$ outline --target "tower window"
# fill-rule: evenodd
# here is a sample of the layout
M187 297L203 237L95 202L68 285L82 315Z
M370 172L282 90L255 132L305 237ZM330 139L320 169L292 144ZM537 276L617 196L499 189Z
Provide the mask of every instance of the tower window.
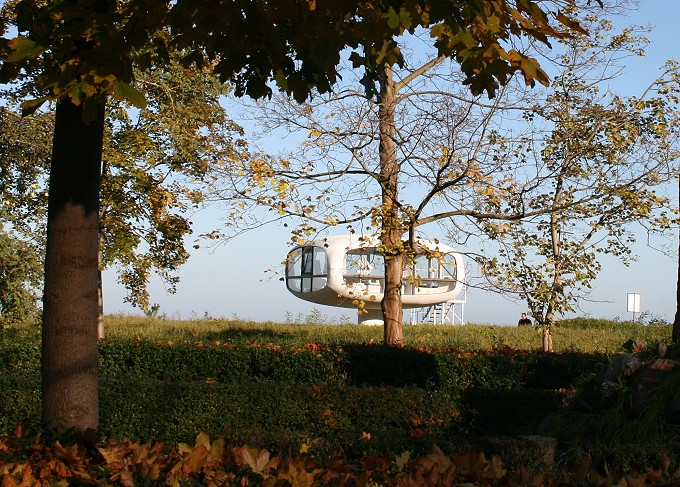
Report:
M288 289L294 292L301 293L306 293L318 291L324 288L327 284L328 272L328 261L325 249L314 246L302 246L294 249L288 254L286 268L286 281Z

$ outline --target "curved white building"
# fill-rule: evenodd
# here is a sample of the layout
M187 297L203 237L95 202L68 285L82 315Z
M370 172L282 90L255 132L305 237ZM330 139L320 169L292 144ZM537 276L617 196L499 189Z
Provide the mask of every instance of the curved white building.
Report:
M314 303L351 308L356 308L355 300L363 301L367 312L358 316L361 324L382 324L382 318L380 304L384 294L384 259L376 249L378 243L376 239L357 235L328 236L311 241L290 251L287 258L286 273L286 284L289 291L297 297ZM418 244L428 251L417 255L413 263L406 266L402 282L402 300L404 308L421 308L453 300L464 290L464 268L462 256L450 247L430 240L419 239Z

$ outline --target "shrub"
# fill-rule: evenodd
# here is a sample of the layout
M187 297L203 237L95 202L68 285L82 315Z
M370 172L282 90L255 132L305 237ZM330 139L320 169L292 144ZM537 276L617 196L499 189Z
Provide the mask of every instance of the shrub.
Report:
M35 431L39 431L41 413L40 409L41 405L40 383L39 374L28 375L11 372L0 374L0 408L0 436L8 433L18 424L22 422L28 427Z
M512 351L508 349L501 350L491 350L476 352L467 352L460 350L440 350L435 355L437 375L436 382L437 388L460 391L470 388L495 389L509 389L522 386L524 382L524 376L525 368Z
M38 339L34 336L13 332L9 329L4 332L0 331L0 370L4 372L30 374L39 373L40 367L40 361L41 345Z
M452 405L439 397L421 389L363 388L332 386L326 387L276 384L271 382L240 384L171 383L106 380L102 386L100 404L101 429L107 436L126 437L138 442L159 441L169 443L191 440L199 429L211 435L230 435L257 447L281 448L284 439L315 441L322 440L333 447L347 447L361 442L366 433L376 442L382 440L387 446L396 432L404 439L403 443L393 445L390 451L406 448L408 439L425 437L441 439L448 430L452 419Z
M599 353L565 352L548 354L540 352L525 353L522 360L526 368L525 386L530 388L552 390L572 388L581 381L582 377L586 376L606 365L609 359L607 355Z
M470 389L463 394L461 408L468 413L475 411L475 433L487 436L504 436L531 435L544 430L547 422L560 408L563 401L563 394L557 391L549 391L530 389L496 390L483 389Z
M39 312L38 303L39 290L42 284L43 272L39 249L34 245L18 238L11 233L6 232L3 224L0 228L0 328L28 320L35 320Z
M300 383L315 384L336 383L342 379L333 366L335 361L331 351L326 350L322 352L314 348L290 348L286 349L276 346L267 347L253 346L238 347L220 342L190 342L176 343L171 341L166 343L150 342L143 340L107 340L99 345L100 367L103 375L112 377L121 376L179 382L200 381L215 381L223 383L269 380L284 383Z

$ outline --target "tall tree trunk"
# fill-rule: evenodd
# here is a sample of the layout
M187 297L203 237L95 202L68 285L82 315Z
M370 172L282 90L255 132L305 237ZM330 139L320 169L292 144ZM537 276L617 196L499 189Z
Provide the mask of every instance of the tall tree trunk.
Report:
M101 268L103 256L102 252L103 244L103 240L100 232L99 231L98 262L98 286L97 299L98 303L97 334L98 339L103 339L105 335L104 318L103 287L103 281Z
M385 264L385 291L381 306L384 322L384 344L399 347L403 345L403 315L401 290L404 264L404 254L400 254L387 258Z
M98 306L97 331L97 336L99 340L103 339L105 336L104 315L103 294L103 290L102 273L100 269L98 272L98 290L97 294Z
M673 324L672 331L672 343L676 344L680 344L680 258L678 264L678 275L676 287L676 311ZM680 244L679 246L679 257L680 255Z
M558 265L555 270L556 272L555 280L553 282L553 289L551 290L548 303L542 323L542 344L544 352L554 352L552 330L555 318L555 309L557 296L556 295L561 284L561 270Z
M42 417L45 424L54 427L72 428L81 432L98 427L98 363L97 359L98 273L98 209L104 121L104 103L97 106L93 120L85 122L82 105L77 106L67 100L57 103L49 191L42 338Z
M542 327L542 344L544 352L553 352L554 350L553 346L552 331L552 324L547 324Z
M384 322L384 344L398 346L403 345L403 315L401 290L404 265L404 257L402 247L403 229L399 218L398 197L398 180L399 166L397 160L395 137L395 115L396 99L395 86L390 65L385 65L382 79L378 113L380 138L379 153L382 200L381 210L382 224L380 239L385 260L385 289L381 306Z
M546 310L542 325L542 344L544 352L554 352L553 346L552 327L554 322L558 296L562 294L562 272L560 226L560 222L557 213L550 213L550 227L551 249L554 266L554 276L551 286ZM560 178L557 185L553 202L555 204L561 199L563 178Z
M676 287L676 313L674 319L672 330L672 343L676 344L680 344L680 242L679 244L678 276ZM680 193L680 177L678 183L679 195Z

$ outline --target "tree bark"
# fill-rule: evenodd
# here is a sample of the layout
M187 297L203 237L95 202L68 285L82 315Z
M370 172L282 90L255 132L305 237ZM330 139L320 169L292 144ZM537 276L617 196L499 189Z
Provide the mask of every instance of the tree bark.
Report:
M98 369L97 350L99 214L98 210L104 121L104 103L99 104L91 121L84 120L83 106L65 100L57 103L49 189L42 339L42 418L47 427L72 428L79 432L98 428Z
M672 331L672 343L676 344L680 344L680 257L678 263L678 275L676 287L676 311L673 324ZM678 181L678 186L679 194L680 196L680 177ZM680 242L679 244L679 257L680 255Z
M381 305L384 322L384 344L394 346L403 346L403 315L401 290L403 271L403 253L386 259L385 266L385 293Z
M552 328L551 330L552 325L544 325L542 328L542 343L544 352L553 352L554 350L553 346L552 333Z
M105 336L104 315L103 292L103 288L102 273L100 269L98 272L98 291L97 295L98 299L98 308L97 331L97 336L99 340L103 339Z
M97 331L97 336L99 340L103 339L105 337L104 316L103 278L101 269L103 256L103 240L100 232L99 231L98 241L99 239L98 254L98 290L97 294L98 306Z
M672 343L676 344L680 344L680 260L679 258L678 267L678 275L676 287L676 311L673 324L672 331ZM680 244L679 246L679 256L680 254Z
M562 294L562 285L561 280L563 269L561 257L560 221L556 213L550 213L550 227L552 254L554 265L554 276L548 299L548 304L542 324L542 343L544 352L554 352L553 346L552 327L554 322L558 296ZM562 189L562 179L560 178L557 185L553 202L554 206L561 199Z
M380 140L379 149L381 195L382 199L381 211L382 225L380 238L385 262L385 288L381 306L384 322L384 344L394 346L401 346L403 342L403 315L401 291L404 265L404 257L402 247L403 228L400 222L398 203L398 178L399 168L395 140L395 123L396 89L390 66L385 65L379 98L379 108L378 112Z

